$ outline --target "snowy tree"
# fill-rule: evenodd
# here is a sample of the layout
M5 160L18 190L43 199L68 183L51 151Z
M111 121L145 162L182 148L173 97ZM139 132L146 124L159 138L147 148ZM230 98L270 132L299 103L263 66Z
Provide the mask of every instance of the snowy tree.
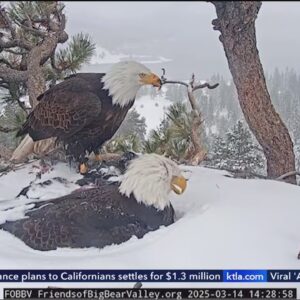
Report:
M238 121L234 127L226 133L225 139L217 137L213 146L212 153L213 151L212 158L210 164L215 166L219 168L223 168L236 171L240 171L248 173L254 172L261 171L264 166L264 162L262 156L258 150L252 138L250 131L245 127L241 121Z

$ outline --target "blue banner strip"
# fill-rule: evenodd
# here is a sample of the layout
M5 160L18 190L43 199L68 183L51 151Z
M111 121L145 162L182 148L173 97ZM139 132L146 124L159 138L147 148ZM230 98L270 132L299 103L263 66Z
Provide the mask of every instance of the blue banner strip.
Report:
M258 282L300 282L300 270L197 270L123 270L80 270L0 270L0 282Z

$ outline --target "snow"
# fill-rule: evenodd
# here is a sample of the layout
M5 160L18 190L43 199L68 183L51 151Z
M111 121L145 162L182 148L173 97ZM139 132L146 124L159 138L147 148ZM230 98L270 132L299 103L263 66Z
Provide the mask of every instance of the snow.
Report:
M300 187L276 181L235 179L225 176L227 172L200 167L181 167L190 174L187 189L183 196L170 195L178 220L172 225L147 234L140 240L134 237L121 245L108 246L103 249L62 249L46 252L40 252L32 249L10 234L0 230L0 265L2 269L77 269L233 269L300 269L300 261L296 259L300 248L299 230L300 226ZM20 218L29 207L31 200L23 197L16 199L14 198L22 189L35 179L37 163L33 163L0 177L0 222ZM38 183L56 177L66 178L68 182L61 184L57 183L43 188L38 186L28 195L33 198L40 196L44 199L65 195L78 188L74 181L82 177L66 164L59 163L34 183ZM43 284L36 283L29 286L43 286ZM9 285L1 283L0 287ZM226 287L237 287L231 284ZM184 286L192 286L192 283ZM206 287L210 286L207 282Z
M206 132L207 135L211 133L212 134L217 134L219 133L218 129L216 125L213 125L210 127L205 126L207 127L205 128Z
M155 64L167 62L172 61L172 59L166 58L161 56L157 57L158 58L148 55L124 54L125 53L114 51L110 51L107 49L99 45L96 46L95 54L92 58L90 62L91 65L100 64L112 64L125 60L135 60L140 62L144 64Z
M29 95L23 95L25 96L21 96L19 100L20 102L24 102L25 106L28 108L30 108L31 107L29 99Z
M152 98L149 96L144 95L136 99L135 104L134 102L134 107L141 116L141 117L145 117L146 121L147 129L146 136L148 136L151 130L155 129L159 126L165 115L165 113L167 109L172 103L171 101L166 99L162 96L157 95L156 97Z

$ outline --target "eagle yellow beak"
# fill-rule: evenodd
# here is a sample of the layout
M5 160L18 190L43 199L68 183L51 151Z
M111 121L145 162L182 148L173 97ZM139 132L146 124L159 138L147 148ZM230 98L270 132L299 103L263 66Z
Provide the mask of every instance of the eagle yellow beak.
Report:
M171 187L174 192L179 195L180 194L181 194L185 191L187 184L187 180L182 176L173 176L171 183Z
M149 85L150 85L161 88L162 82L161 84L161 80L156 74L152 73L149 73L151 74L144 74L142 75L140 80L142 84Z

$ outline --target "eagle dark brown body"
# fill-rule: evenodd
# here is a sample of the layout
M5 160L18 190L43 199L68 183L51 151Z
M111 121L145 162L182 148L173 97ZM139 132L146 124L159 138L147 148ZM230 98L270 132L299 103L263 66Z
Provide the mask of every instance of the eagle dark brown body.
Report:
M62 82L54 86L38 97L39 103L29 115L21 130L16 134L19 136L28 133L34 141L55 137L66 145L67 153L80 162L84 162L85 152L97 152L103 143L110 139L121 125L128 111L134 103L134 99L125 106L113 105L112 98L107 90L103 88L102 77L106 74L98 73L78 73L67 78Z
M168 226L174 222L174 211L171 205L167 206L162 210L158 210L152 206L147 206L142 203L138 203L133 196L127 197L120 194L118 190L118 184L108 184L103 182L99 187L73 193L63 197L47 201L37 203L33 210L26 214L27 218L16 221L3 223L0 227L18 237L26 244L32 248L38 250L53 250L60 247L82 248L83 247L96 247L101 248L107 245L115 244L119 244L129 239L134 235L141 239L147 232L156 230L163 225Z

